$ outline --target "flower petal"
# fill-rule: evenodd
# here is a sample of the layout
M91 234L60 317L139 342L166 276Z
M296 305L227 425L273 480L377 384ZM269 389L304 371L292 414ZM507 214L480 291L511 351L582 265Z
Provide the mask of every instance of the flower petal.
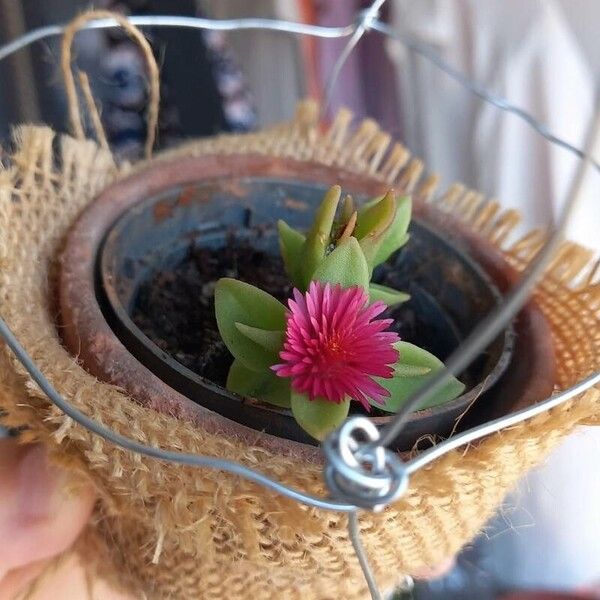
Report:
M399 354L393 345L400 340L397 333L385 330L392 324L392 319L375 319L387 309L383 302L375 302L370 305L367 293L361 286L342 288L339 284L323 283L311 281L305 294L295 289L289 303L289 312L283 349L279 355L282 363L274 366L273 370L278 376L291 378L291 387L294 393L303 395L307 402L328 402L336 404L350 398L359 402L369 411L370 403L383 403L389 392L374 378L390 378L394 376L393 365L397 362Z

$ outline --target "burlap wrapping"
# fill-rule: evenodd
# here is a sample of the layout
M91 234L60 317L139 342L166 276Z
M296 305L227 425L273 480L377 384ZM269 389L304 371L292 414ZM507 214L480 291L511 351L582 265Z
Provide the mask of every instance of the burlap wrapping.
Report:
M367 589L347 536L345 516L304 507L226 473L168 465L119 450L76 424L52 407L4 347L0 355L0 407L6 411L2 424L25 429L20 439L45 442L56 460L93 481L99 495L95 520L78 545L89 567L149 598L215 599L220 598L362 598ZM55 322L54 283L57 252L67 229L81 210L107 185L131 171L131 166L117 167L110 153L92 141L59 136L44 126L17 128L14 144L0 173L0 294L2 315L53 385L74 405L113 429L146 444L225 458L255 467L291 486L324 495L320 467L214 434L144 408L112 386L100 382L83 370L61 345ZM600 414L600 393L592 389L575 400L463 450L452 452L413 477L407 496L381 514L361 518L363 540L381 587L393 586L397 576L436 563L453 554L477 534L513 485L579 424ZM423 165L398 143L390 147L390 137L369 120L351 132L349 112L342 111L326 131L318 130L316 106L306 102L291 122L256 134L218 137L189 143L154 160L186 154L254 152L334 164L387 181L400 191L413 192L418 201L435 201L502 248L519 216L458 185L437 196L435 176L422 180ZM589 252L571 243L565 244L537 290L537 298L552 326L558 359L558 386L564 389L600 366L600 292ZM544 241L542 232L533 232L504 250L509 262L522 269Z

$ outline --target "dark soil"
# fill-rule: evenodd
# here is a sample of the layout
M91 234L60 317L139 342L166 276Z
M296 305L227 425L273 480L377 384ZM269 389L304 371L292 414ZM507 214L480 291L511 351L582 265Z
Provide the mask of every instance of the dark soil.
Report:
M159 271L140 287L132 316L133 321L154 343L192 371L217 383L223 384L231 359L217 329L214 307L214 286L220 277L230 277L252 284L269 293L285 303L291 289L280 257L253 248L247 241L231 238L226 246L220 249L191 246L185 259L173 269Z
M132 316L133 321L154 343L182 364L199 375L223 386L232 358L221 340L217 327L214 311L214 286L219 277L232 277L254 285L266 291L285 304L292 291L280 257L255 248L247 241L231 237L225 247L219 249L191 246L184 260L172 269L158 271L140 287ZM414 341L442 358L438 340L421 320L409 302L388 312L395 321L391 328L398 332L403 340ZM383 283L396 284L385 276L377 278Z

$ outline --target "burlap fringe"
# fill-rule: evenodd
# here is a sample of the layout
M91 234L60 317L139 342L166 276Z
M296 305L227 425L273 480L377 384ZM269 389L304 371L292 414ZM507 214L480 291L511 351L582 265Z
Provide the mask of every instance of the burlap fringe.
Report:
M67 100L68 111L71 130L76 138L81 140L85 139L83 122L74 77L72 71L72 48L75 34L89 22L101 19L114 19L139 47L146 64L149 93L148 105L146 117L147 127L147 136L144 149L146 159L151 157L155 141L158 124L160 97L160 85L159 68L150 44L142 32L119 13L103 10L88 10L71 21L64 31L61 43L61 67ZM86 107L99 143L102 148L108 149L108 144L105 132L102 125L98 110L91 91L87 74L78 70L78 77Z
M163 464L122 451L95 437L53 408L5 349L0 356L0 407L6 411L3 424L26 428L21 439L45 441L58 461L92 479L100 496L94 531L113 560L98 560L96 566L151 598L360 598L367 592L346 534L344 517L300 506L238 478L220 473ZM92 142L57 136L48 128L22 127L16 131L14 148L0 174L0 299L4 318L57 389L77 407L112 428L144 443L231 459L254 466L292 486L322 495L320 467L240 443L142 408L118 390L89 376L61 346L54 321L53 288L56 256L65 232L82 208L110 182L148 163L118 167L109 153ZM599 417L600 393L592 389L574 401L489 438L478 445L447 455L414 477L406 497L380 515L366 515L362 523L363 537L381 586L392 586L396 575L440 562L474 537L519 477L538 462L579 423ZM292 121L256 134L225 136L192 142L157 157L158 161L178 156L213 153L259 153L337 165L389 182L400 192L412 193L418 201L436 203L501 248L510 262L521 270L542 246L544 232L533 232L516 241L510 237L520 217L515 211L502 211L498 203L458 184L439 194L436 175L426 174L423 164L369 119L353 130L349 111L341 111L326 131L318 130L316 104L305 101ZM562 247L535 294L552 326L559 364L559 388L569 386L600 366L600 303L599 268L585 249L569 242Z

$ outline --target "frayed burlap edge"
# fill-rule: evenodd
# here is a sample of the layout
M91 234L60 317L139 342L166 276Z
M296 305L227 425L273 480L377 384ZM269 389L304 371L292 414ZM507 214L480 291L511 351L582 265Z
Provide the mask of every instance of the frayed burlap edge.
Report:
M95 538L103 540L112 560L98 560L95 567L151 598L271 598L358 598L366 595L363 579L345 532L345 517L300 506L248 482L222 473L164 464L120 450L90 434L53 408L5 348L0 358L0 407L7 411L3 424L24 428L22 440L46 442L56 460L92 479L100 498L93 529ZM0 174L0 298L3 317L56 388L78 408L117 431L147 444L226 458L258 468L292 486L318 494L324 494L319 467L241 443L142 408L116 388L93 379L63 348L56 330L53 291L56 257L66 230L80 212L106 185L147 163L117 168L110 154L92 142L58 135L44 127L23 127L16 130L14 146ZM600 398L593 389L576 400L494 436L473 447L451 453L413 477L407 496L380 515L365 515L361 520L364 542L381 587L393 586L396 574L435 564L456 552L479 532L509 489L579 423L598 418ZM336 165L385 181L422 202L435 202L503 250L508 260L521 270L543 244L544 232L533 232L515 242L509 241L520 216L457 184L439 195L435 175L425 176L423 164L369 119L353 130L349 111L341 111L327 130L319 131L315 103L302 103L293 121L256 134L224 136L189 143L154 160L194 154L246 152L297 158ZM573 243L564 244L537 290L535 297L552 325L558 360L558 387L565 388L600 366L600 290L591 254Z

